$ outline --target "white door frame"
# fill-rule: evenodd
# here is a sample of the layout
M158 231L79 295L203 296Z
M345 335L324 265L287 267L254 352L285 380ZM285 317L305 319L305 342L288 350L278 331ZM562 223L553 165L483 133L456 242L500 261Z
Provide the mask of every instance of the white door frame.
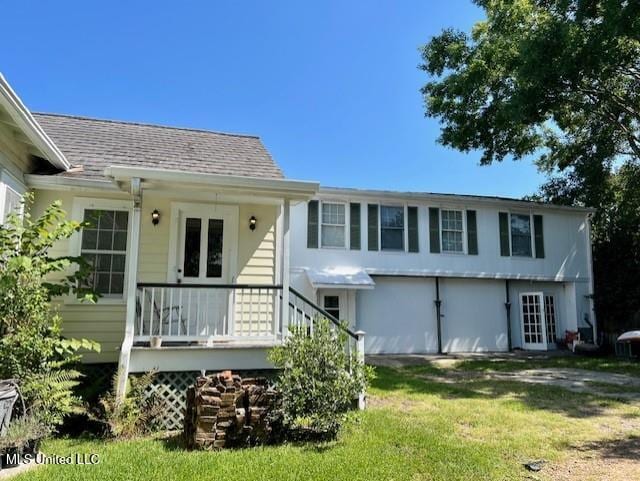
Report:
M171 207L171 221L168 259L167 282L172 283L178 282L178 271L181 267L183 256L183 249L184 235L183 220L186 216L190 216L211 219L220 219L224 220L223 237L223 270L221 278L206 278L206 268L203 270L203 263L207 264L205 259L201 258L200 274L198 279L182 279L186 283L193 283L230 284L235 283L237 275L238 229L238 222L239 210L238 206L194 203L172 202ZM203 225L202 236L206 236L206 227Z
M548 350L548 342L546 332L546 321L544 299L544 293L540 290L535 292L523 292L519 293L520 315L520 319L522 342L522 348L526 350ZM525 342L524 322L523 301L523 296L534 296L538 298L540 310L540 319L542 335L542 343L529 343Z

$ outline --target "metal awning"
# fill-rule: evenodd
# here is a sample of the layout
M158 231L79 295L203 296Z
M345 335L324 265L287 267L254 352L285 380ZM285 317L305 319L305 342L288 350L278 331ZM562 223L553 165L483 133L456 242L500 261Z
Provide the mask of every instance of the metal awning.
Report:
M320 270L312 269L307 269L306 274L311 285L315 288L331 288L354 289L373 289L375 286L375 282L363 269L350 267L338 267L336 268L329 268Z

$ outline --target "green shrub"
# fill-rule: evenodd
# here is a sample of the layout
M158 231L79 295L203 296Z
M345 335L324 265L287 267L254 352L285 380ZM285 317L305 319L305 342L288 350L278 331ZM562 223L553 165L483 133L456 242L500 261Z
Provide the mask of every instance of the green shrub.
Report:
M127 390L123 398L118 398L117 391L118 374L114 375L110 392L100 398L97 407L89 408L90 418L105 425L104 433L107 437L123 439L132 438L151 433L158 427L160 419L165 411L165 405L153 396L147 396L146 391L153 381L157 373L156 371L151 371L140 376L130 376L127 385Z
M81 223L65 220L65 214L58 201L46 208L42 216L35 220L27 213L22 218L11 214L5 224L0 226L0 298L0 378L13 378L19 381L29 413L49 428L59 425L66 414L79 411L82 402L71 391L78 383L80 373L71 367L79 360L78 352L81 348L99 350L99 346L93 341L62 338L61 318L51 304L52 296L73 293L85 299L96 299L88 289L80 288L89 268L80 258L66 257L53 257L48 253L56 242L66 239L83 227ZM29 204L32 198L28 195L25 202Z
M331 436L335 436L357 396L367 388L373 372L370 368L358 362L354 353L350 357L345 350L347 335L343 330L334 329L329 320L322 318L315 321L313 332L309 333L305 327L290 327L290 334L283 344L272 349L269 354L270 360L282 371L279 377L278 386L282 393L282 403L285 424L294 429L308 429Z

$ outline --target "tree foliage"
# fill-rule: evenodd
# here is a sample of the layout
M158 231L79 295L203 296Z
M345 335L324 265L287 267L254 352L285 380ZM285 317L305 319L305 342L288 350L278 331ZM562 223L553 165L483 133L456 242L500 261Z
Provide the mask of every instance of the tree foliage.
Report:
M511 157L517 159L536 154L539 165L546 169L563 168L594 158L606 163L617 157L640 158L640 3L620 0L475 0L486 12L487 19L476 24L471 34L449 29L431 40L422 50L423 68L432 78L423 88L427 115L439 118L442 123L441 143L463 151L480 150L485 164Z
M511 159L531 158L550 177L536 198L557 203L595 207L597 211L593 219L594 273L597 316L611 331L640 325L640 197L640 2L621 0L475 0L486 13L486 20L477 23L470 34L450 29L433 38L422 50L422 69L431 77L422 89L427 115L438 118L442 125L440 143L462 151L480 150L482 164Z
M80 401L73 394L72 390L78 383L80 373L71 367L79 358L77 351L81 348L99 350L98 344L88 340L66 339L62 337L62 320L50 303L52 296L73 292L80 297L94 299L93 295L86 288L78 289L75 285L84 285L83 277L86 267L81 260L69 257L50 257L50 251L56 242L69 237L83 226L79 223L65 220L65 213L57 202L46 209L42 216L33 221L28 212L23 219L12 213L4 225L0 226L0 321L0 378L13 378L19 381L30 413L47 426L54 426L60 423L65 415L80 408ZM27 196L26 203L30 202L31 197Z

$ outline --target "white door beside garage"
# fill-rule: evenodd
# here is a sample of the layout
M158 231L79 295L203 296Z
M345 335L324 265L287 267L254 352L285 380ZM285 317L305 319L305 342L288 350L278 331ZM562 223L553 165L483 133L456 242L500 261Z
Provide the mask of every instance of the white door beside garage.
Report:
M434 303L435 293L435 283L433 279L418 278L418 279L405 278L375 277L375 288L371 290L359 291L357 295L357 329L365 331L365 352L369 354L424 353L437 352L437 327Z

